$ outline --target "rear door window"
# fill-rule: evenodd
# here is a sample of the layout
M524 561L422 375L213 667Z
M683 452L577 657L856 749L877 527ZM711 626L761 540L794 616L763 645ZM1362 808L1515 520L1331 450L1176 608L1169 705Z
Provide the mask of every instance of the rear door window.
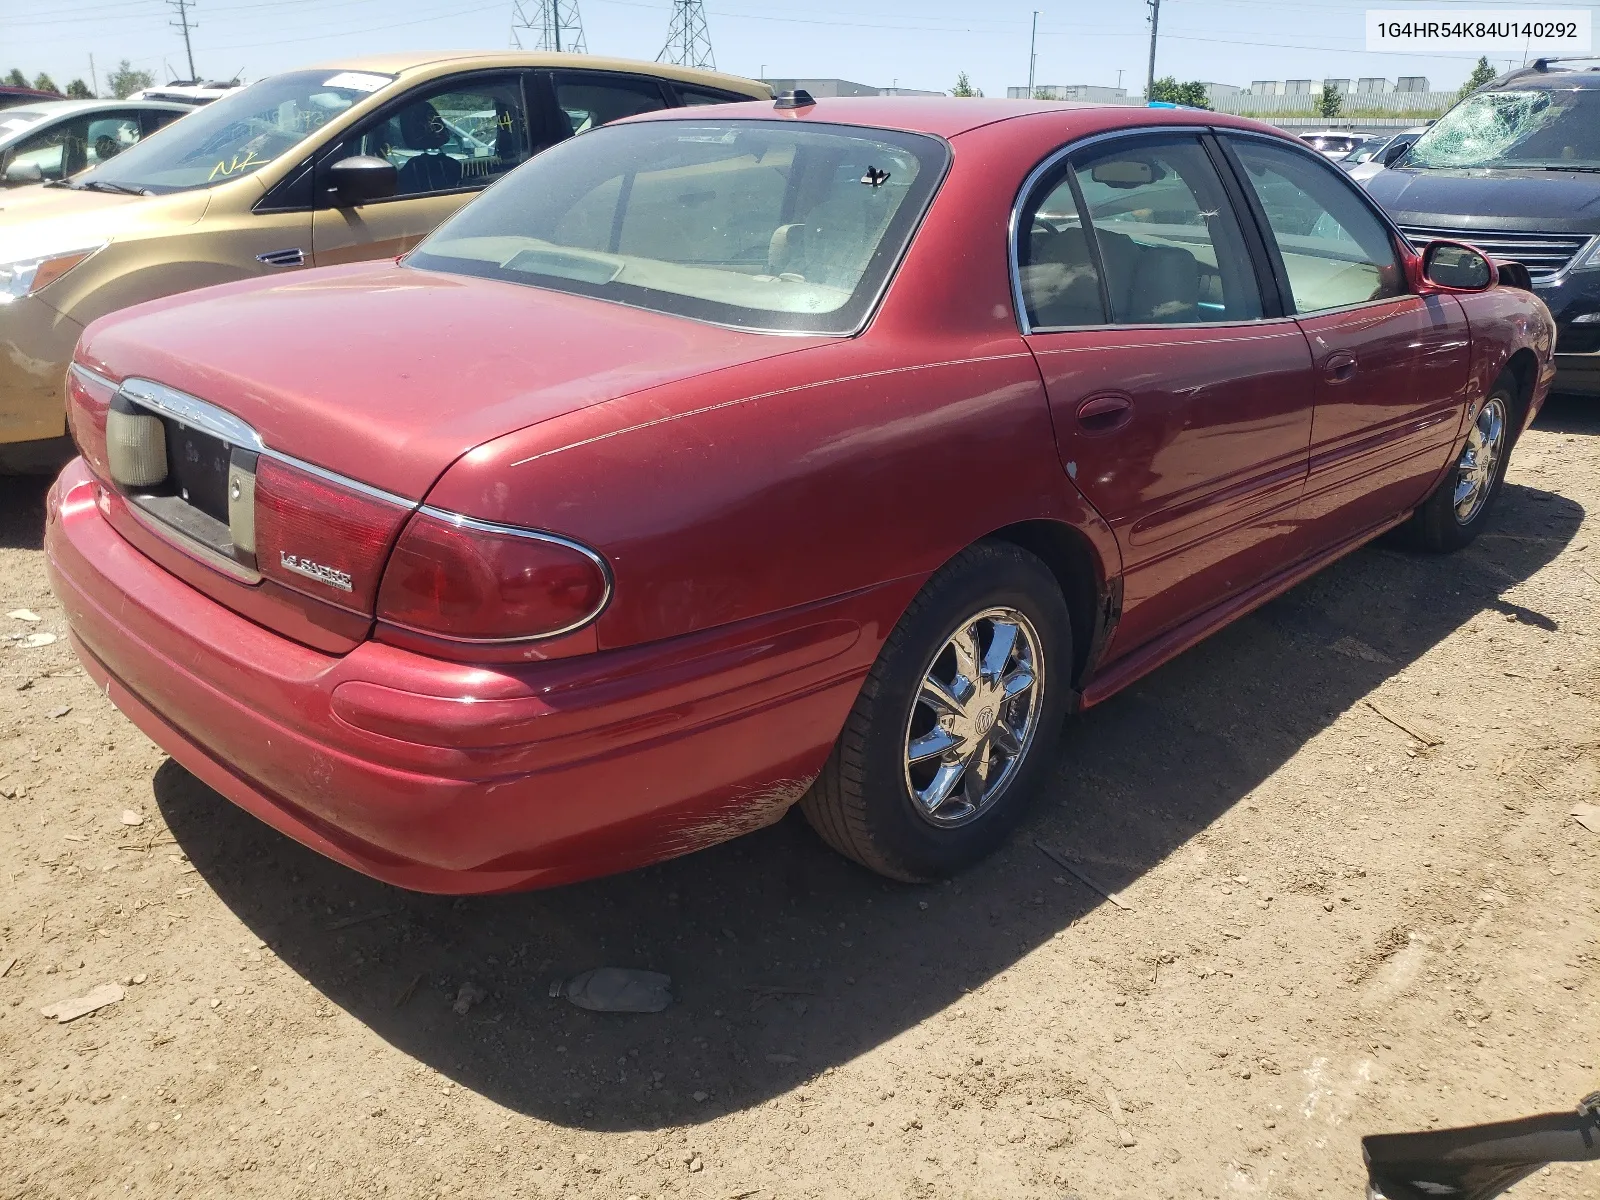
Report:
M680 84L674 86L682 105L689 107L735 102L749 102L756 98L737 94L696 88Z
M1180 324L1260 319L1263 303L1240 226L1212 162L1197 138L1181 135L1130 139L1071 156L1071 165L1044 186L1024 213L1026 234L1018 248L1020 282L1031 328L1044 329L1109 321L1116 324Z
M563 71L552 74L559 126L563 117L568 128L557 132L582 133L620 118L659 110L669 106L660 82L649 77L577 71Z

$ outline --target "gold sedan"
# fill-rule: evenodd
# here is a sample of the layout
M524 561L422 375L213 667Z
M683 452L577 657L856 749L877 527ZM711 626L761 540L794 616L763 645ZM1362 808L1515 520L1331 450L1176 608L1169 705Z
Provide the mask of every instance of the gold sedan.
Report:
M667 65L561 54L487 53L444 57L387 55L281 74L230 94L93 169L68 180L13 190L0 199L0 471L49 470L71 455L64 423L64 379L77 338L91 320L133 304L201 287L287 270L401 255L481 189L551 144L621 117L663 108L771 98L771 88L748 79Z

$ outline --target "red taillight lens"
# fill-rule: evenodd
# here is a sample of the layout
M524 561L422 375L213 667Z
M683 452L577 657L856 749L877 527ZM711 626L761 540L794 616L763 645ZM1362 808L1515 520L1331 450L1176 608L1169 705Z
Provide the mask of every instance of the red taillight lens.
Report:
M69 429L76 445L94 473L103 479L111 478L107 454L106 424L111 402L116 392L116 386L75 369L69 371L67 383L67 413Z
M258 461L255 479L255 551L259 573L275 582L346 609L370 615L387 553L411 508L407 504L364 493L263 455Z
M413 516L399 539L384 575L377 606L378 619L424 634L461 641L502 642L547 637L576 629L596 617L609 597L609 575L600 557L590 550L552 535L484 523L425 508Z

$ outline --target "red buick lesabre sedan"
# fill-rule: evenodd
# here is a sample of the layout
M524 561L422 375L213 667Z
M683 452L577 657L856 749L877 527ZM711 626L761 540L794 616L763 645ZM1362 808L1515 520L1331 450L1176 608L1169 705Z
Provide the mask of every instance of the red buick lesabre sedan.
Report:
M1060 723L1355 547L1399 524L1425 550L1464 546L1489 519L1515 439L1540 408L1552 375L1553 323L1541 302L1473 248L1435 242L1418 254L1337 167L1288 136L1216 113L971 100L820 100L799 94L767 103L665 113L592 131L541 155L463 209L402 262L334 268L211 289L126 310L88 328L71 371L71 427L82 454L54 484L46 532L49 569L87 671L150 737L221 794L335 860L411 889L468 893L555 884L676 856L775 821L796 802L825 840L886 876L926 880L969 864L1003 839L1052 770Z

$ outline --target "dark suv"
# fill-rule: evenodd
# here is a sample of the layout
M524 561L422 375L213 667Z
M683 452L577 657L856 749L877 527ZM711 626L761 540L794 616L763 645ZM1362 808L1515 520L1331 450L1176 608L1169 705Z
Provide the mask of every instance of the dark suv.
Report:
M1556 390L1600 396L1600 68L1568 69L1543 60L1484 85L1447 112L1406 152L1368 182L1368 190L1416 245L1441 237L1469 241L1494 257L1522 262L1558 324Z

